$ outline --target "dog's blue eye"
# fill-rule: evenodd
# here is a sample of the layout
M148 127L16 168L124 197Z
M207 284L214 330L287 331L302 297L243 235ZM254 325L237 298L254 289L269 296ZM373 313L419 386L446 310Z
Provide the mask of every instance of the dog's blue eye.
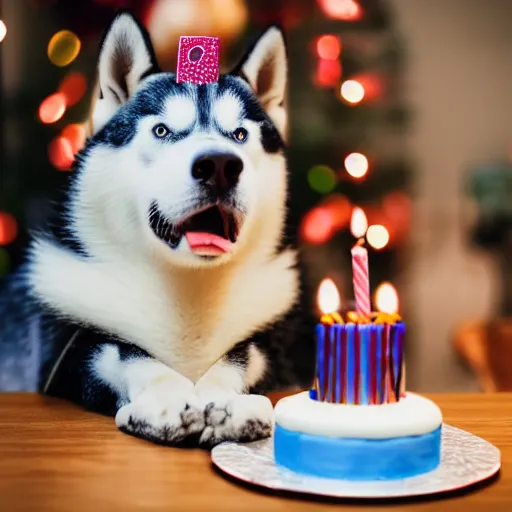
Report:
M170 130L164 124L160 123L153 127L153 134L158 138L163 138L167 136L169 134Z
M237 128L233 133L233 137L237 142L242 143L246 141L248 137L248 132L246 129L242 128Z

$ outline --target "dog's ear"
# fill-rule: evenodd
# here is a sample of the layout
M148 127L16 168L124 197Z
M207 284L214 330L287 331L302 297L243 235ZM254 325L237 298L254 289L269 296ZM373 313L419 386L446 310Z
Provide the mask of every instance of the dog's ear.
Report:
M92 133L96 133L114 115L118 108L134 94L143 78L159 70L151 41L147 32L128 11L121 11L114 19L105 33L102 42L98 62L98 81L97 94L92 111L91 128Z
M287 125L286 98L287 94L287 78L288 70L287 55L283 31L278 26L270 26L259 38L237 67L234 72L242 76L249 82L266 111L282 135L285 136Z

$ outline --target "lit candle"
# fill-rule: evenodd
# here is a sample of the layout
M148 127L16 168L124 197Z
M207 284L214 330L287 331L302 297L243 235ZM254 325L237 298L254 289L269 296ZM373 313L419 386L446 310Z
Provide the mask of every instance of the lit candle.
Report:
M339 293L333 281L327 278L322 281L318 289L317 300L319 308L322 314L321 319L321 323L331 325L335 323L344 323L338 312L340 305L340 298Z
M317 295L317 300L318 306L322 315L316 329L317 349L317 368L314 388L311 394L312 398L324 401L335 401L337 397L340 401L339 395L341 387L340 380L332 377L337 374L338 362L333 359L336 352L338 359L341 355L341 351L338 345L340 342L339 329L344 322L338 311L340 304L340 296L335 284L331 279L324 279L320 284Z
M356 311L361 318L369 319L371 314L370 292L368 260L368 251L361 245L364 243L364 239L360 239L351 251L352 255L353 279L353 283L356 307Z
M380 312L375 321L383 323L398 324L394 327L392 340L393 354L400 354L401 360L394 359L394 369L395 381L399 384L399 389L394 392L403 397L405 390L405 374L406 370L403 355L403 340L405 333L405 325L400 321L399 308L399 301L398 294L394 286L390 283L385 282L380 284L375 293L375 304L378 311Z

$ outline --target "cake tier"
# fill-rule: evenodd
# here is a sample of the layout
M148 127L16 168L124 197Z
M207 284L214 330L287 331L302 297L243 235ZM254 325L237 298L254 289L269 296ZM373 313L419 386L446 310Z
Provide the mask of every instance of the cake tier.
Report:
M408 393L400 402L382 405L360 406L341 404L333 404L311 400L306 392L280 400L276 406L276 428L274 442L275 459L277 463L299 473L323 477L351 480L388 480L408 477L431 471L440 464L442 414L438 407L431 401L418 395Z
M328 325L320 323L317 327L317 366L314 387L311 391L311 398L320 401L358 405L376 405L399 401L404 387L404 347L405 325L402 321L393 324L373 323L363 324L349 323Z
M295 432L284 429L277 425L274 438L276 463L296 472L320 477L359 481L380 480L392 480L410 477L425 473L436 468L440 462L441 427L430 433L421 435L386 439L331 438Z

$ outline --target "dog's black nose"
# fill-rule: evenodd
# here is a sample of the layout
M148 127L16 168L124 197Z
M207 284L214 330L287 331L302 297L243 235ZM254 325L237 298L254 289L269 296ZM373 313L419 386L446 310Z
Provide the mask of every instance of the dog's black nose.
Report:
M226 153L216 153L203 155L196 159L192 166L192 174L193 178L202 183L207 183L213 185L220 191L225 191L234 187L238 181L243 168L243 163L241 159L234 154Z

